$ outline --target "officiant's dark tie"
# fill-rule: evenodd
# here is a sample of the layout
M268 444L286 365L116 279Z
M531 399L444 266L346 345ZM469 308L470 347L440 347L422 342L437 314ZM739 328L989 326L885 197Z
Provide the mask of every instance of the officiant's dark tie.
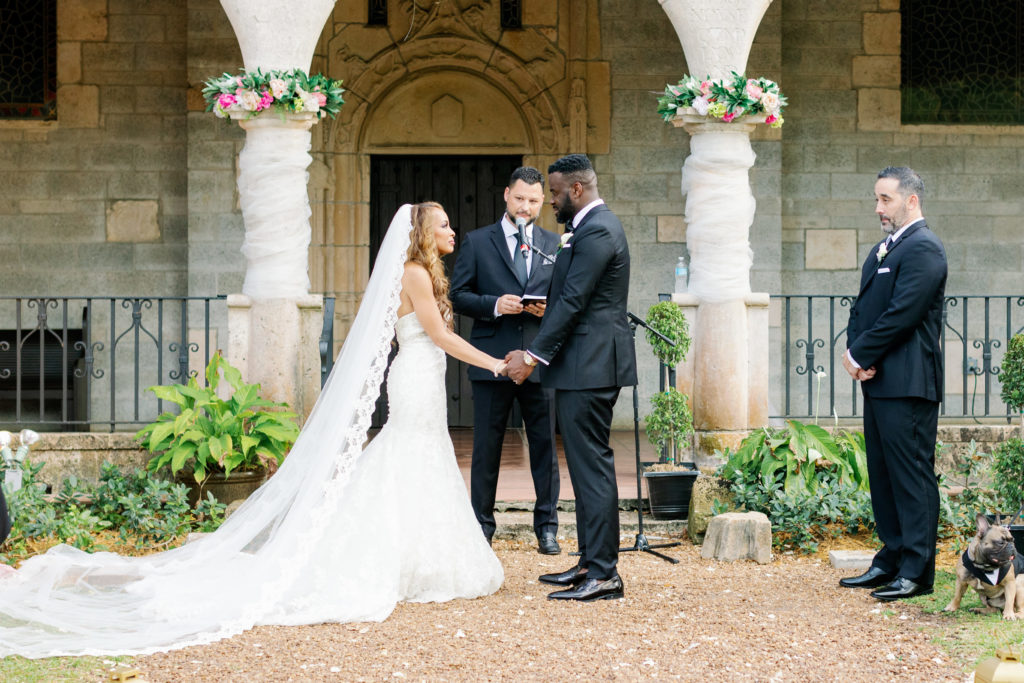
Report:
M517 233L517 242L513 259L514 270L521 286L525 287L527 282L528 277L527 262L524 248L526 244L525 237L525 230L521 227Z

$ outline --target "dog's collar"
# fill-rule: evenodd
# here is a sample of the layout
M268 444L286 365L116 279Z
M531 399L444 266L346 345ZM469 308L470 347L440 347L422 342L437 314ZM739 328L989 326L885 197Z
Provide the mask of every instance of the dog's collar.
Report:
M975 564L969 556L968 551L965 550L962 556L962 562L965 568L974 576L984 583L990 585L999 585L1004 579L1012 566L1016 572L1021 573L1024 568L1024 556L1017 555L1011 556L1010 561L999 567L997 580L993 582L988 574L982 568Z

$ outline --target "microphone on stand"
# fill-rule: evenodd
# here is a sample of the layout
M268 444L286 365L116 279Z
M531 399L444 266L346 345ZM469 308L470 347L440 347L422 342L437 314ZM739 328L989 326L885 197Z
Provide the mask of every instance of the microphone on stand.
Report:
M527 251L531 250L538 255L551 264L555 264L555 258L539 249L532 244L527 242L525 238L525 228L528 222L521 216L516 218L515 222L518 229L522 232L523 238L523 244L519 247L525 256Z

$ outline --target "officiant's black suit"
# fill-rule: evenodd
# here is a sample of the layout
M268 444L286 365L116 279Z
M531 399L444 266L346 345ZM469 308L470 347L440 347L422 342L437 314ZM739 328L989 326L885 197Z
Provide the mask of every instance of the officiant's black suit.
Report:
M490 538L495 530L494 507L502 444L513 401L519 403L529 444L531 472L537 499L534 510L534 528L538 537L557 534L557 504L559 492L559 477L554 441L554 408L552 392L542 388L537 377L531 377L520 386L503 376L496 378L489 371L470 366L467 372L473 388L474 418L473 451L470 482L472 506L485 535ZM510 350L527 348L539 331L541 319L529 313L494 316L496 300L504 294L547 294L554 266L534 252L526 286L518 281L501 221L468 233L462 243L452 272L450 296L455 312L474 318L469 341L476 347L497 358L503 358ZM559 243L559 236L536 225L532 227L534 247L547 254L554 254Z
M587 568L589 578L603 580L615 576L619 541L618 500L613 453L609 443L613 407L621 387L636 384L636 366L634 344L627 321L630 257L623 226L611 210L602 204L589 210L557 256L546 311L538 334L527 350L549 364L540 370L543 386L554 388L556 409L575 497L581 566Z
M879 537L884 544L872 564L887 574L906 578L922 586L933 586L939 502L934 460L939 402L942 398L943 364L941 345L943 298L948 267L942 243L922 220L908 227L890 248L881 263L877 260L878 244L871 251L862 268L860 292L849 317L847 343L852 358L864 369L876 367L876 376L861 383L864 400L864 424L873 512Z

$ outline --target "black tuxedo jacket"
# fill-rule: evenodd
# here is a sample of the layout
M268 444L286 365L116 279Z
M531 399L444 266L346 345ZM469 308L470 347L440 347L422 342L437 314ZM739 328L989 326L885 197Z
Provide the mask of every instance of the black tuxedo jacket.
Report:
M541 319L529 313L494 316L494 310L497 299L504 294L532 294L547 295L554 266L534 252L529 276L525 290L516 277L503 228L500 222L471 231L464 238L452 272L450 295L454 311L474 319L469 341L476 347L497 358L503 358L509 350L528 348L540 328ZM534 247L553 256L559 243L559 236L535 224L533 228ZM511 381L506 377L495 378L491 372L470 365L468 375L471 381Z
M877 398L916 397L938 402L942 399L943 361L941 352L942 316L947 267L945 252L941 240L921 221L908 228L891 247L881 263L877 259L878 244L873 247L862 268L860 292L851 312L847 330L847 346L854 360L865 369L874 366L877 370L875 378L861 383L864 395Z
M550 364L540 370L542 385L556 389L577 390L630 386L636 383L636 366L634 344L627 320L627 304L630 270L629 250L623 227L613 212L603 204L590 210L557 255L546 312L537 335L528 349Z

